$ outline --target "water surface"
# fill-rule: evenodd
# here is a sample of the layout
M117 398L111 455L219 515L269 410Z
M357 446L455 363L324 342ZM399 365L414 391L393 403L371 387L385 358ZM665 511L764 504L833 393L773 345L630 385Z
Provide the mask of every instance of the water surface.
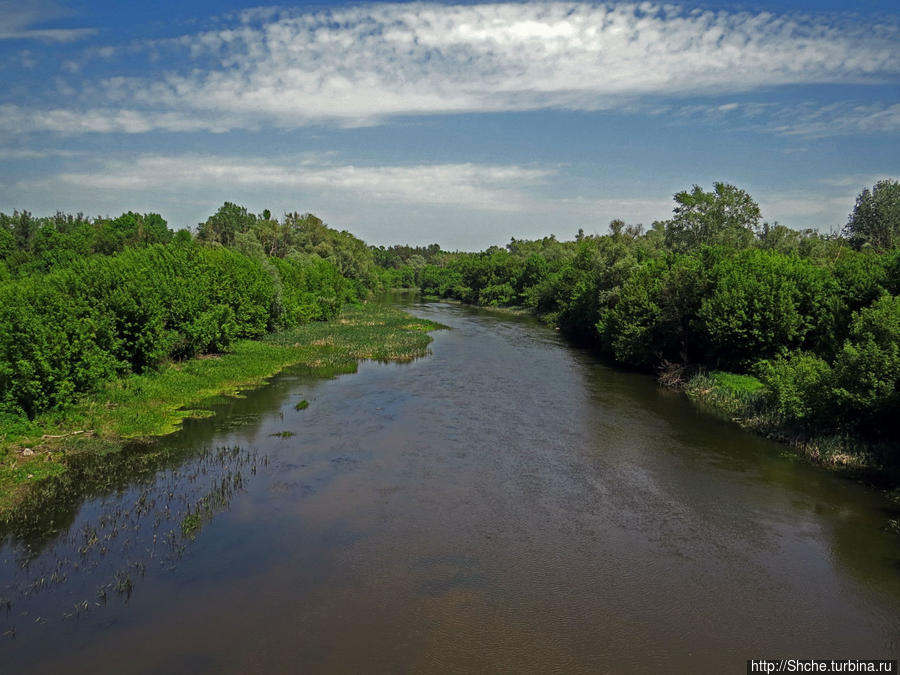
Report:
M362 363L358 373L327 379L290 371L243 398L220 402L216 417L188 422L184 430L163 440L159 458L134 480L109 479L57 517L56 533L6 542L0 554L0 661L7 672L411 672L551 672L742 671L747 658L897 658L900 633L900 538L886 527L897 514L879 493L793 460L779 446L751 435L656 386L650 378L608 368L531 319L444 304L421 304L412 311L453 328L435 333L430 356L405 364Z

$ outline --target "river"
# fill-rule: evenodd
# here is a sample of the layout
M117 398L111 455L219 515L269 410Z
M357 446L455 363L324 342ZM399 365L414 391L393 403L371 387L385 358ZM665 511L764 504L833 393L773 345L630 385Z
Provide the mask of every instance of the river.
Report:
M39 532L7 538L0 549L0 665L8 673L489 672L744 672L747 658L897 658L900 644L900 538L888 525L899 513L880 493L795 460L783 447L749 434L642 376L609 368L530 318L447 304L409 302L410 311L451 327L433 334L432 354L410 363L361 363L358 373L327 379L294 370L241 398L218 401L213 417L191 420L144 461L138 450L113 458L86 494L70 499Z

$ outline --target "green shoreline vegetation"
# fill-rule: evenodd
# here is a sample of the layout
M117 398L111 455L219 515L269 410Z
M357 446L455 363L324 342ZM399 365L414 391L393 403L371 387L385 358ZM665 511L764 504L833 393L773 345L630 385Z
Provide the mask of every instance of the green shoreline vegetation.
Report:
M227 202L193 233L172 231L158 214L126 213L114 219L63 214L37 219L26 211L0 215L0 523L36 484L51 495L47 479L67 473L71 456L114 452L128 439L143 439L173 431L184 417L208 414L196 408L204 399L258 384L289 365L302 364L332 372L354 370L357 358L404 359L422 353L430 338L422 332L436 327L404 314L360 304L385 288L371 248L350 233L330 228L312 214L291 213L276 221L267 210L258 215Z
M207 397L252 386L292 364L350 367L360 358L407 358L424 350L432 324L368 305L339 316L340 310L390 288L417 288L422 294L477 305L529 311L618 365L651 373L728 414L747 427L792 444L812 459L898 486L900 476L900 181L884 180L860 193L842 233L829 235L762 222L759 206L745 191L724 182L676 193L672 219L645 226L614 219L606 236L578 233L573 241L517 240L479 252L444 252L439 245L371 247L348 232L333 230L312 214L289 213L279 219L227 202L194 231L171 231L160 215L129 213L110 219L61 214L37 219L26 211L0 215L0 513L21 501L29 485L66 472L68 455L111 452L122 441L169 433Z
M418 287L424 295L452 299L475 305L524 308L618 366L657 374L662 383L684 389L689 397L730 416L747 428L786 443L814 462L893 488L900 486L900 181L884 180L860 193L842 233L830 234L762 222L759 206L743 189L717 182L710 193L697 186L674 195L673 218L645 226L613 219L607 235L586 235L580 230L573 241L558 241L553 235L534 241L512 239L507 245L473 253L441 251L439 247L398 246L376 249L376 262L387 269L395 285Z
M442 327L436 323L415 318L399 310L371 303L347 308L332 321L311 323L267 336L261 340L242 340L233 344L227 353L166 365L158 370L113 381L75 404L5 429L0 439L0 521L25 499L37 483L67 471L67 462L82 453L106 453L118 451L124 442L165 435L178 429L183 419L212 414L201 406L213 396L234 395L264 383L269 378L290 367L302 366L324 376L355 372L359 360L402 361L425 355L431 339L427 332ZM30 454L21 454L28 447Z
M794 454L812 463L851 478L863 480L871 485L884 489L887 496L900 502L900 478L893 454L897 451L894 443L837 432L817 432L781 414L776 406L771 405L771 393L762 381L750 375L741 375L719 371L700 371L679 385L688 397L700 405L726 417L746 429L787 446Z

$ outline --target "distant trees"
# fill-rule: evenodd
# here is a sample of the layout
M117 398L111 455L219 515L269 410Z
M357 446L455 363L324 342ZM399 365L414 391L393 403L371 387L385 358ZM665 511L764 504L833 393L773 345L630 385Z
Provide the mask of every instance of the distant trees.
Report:
M481 252L446 252L439 245L370 247L349 232L334 230L313 214L293 212L279 219L227 202L198 227L195 239L185 230L173 235L159 215L128 212L114 219L58 215L37 219L26 211L0 215L0 411L33 414L65 403L108 377L153 367L162 360L225 348L235 338L334 315L343 303L383 287L418 286L425 293L483 305L526 306L570 336L592 343L612 360L649 370L665 362L754 373L763 381L768 409L792 423L896 438L900 423L900 199L900 182L885 180L860 193L842 237L760 223L760 206L743 190L718 181L708 193L698 186L675 194L673 216L646 229L614 219L606 236L577 234L574 241L514 239Z
M170 242L174 235L160 215L155 213L143 214L128 212L116 218L88 218L81 214L74 215L58 213L53 216L36 218L28 211L14 211L12 215L0 213L0 279L4 278L3 269L12 276L20 276L38 272L46 272L57 267L68 265L86 256L94 254L111 255L122 251L129 247L138 247Z
M107 221L105 225L98 230L96 241L93 248L95 252L109 255L123 250L126 246L145 245L160 243L167 243L173 238L173 232L168 229L166 221L157 213L142 214L128 212L114 219Z
M871 191L867 188L860 193L845 229L845 235L856 248L869 247L880 252L900 245L900 181L886 179L878 182Z
M412 268L411 285L416 285L416 273L427 264L433 264L437 262L443 252L438 244L434 243L427 246L394 245L389 247L381 246L371 246L374 263L383 270L397 270L405 268ZM403 275L395 277L399 280L403 280Z
M314 214L294 212L285 214L280 221L273 218L267 209L258 215L250 213L245 207L226 201L212 216L198 226L196 239L207 244L217 244L238 250L247 255L265 258L287 259L313 255L334 265L343 276L350 280L358 294L364 295L379 284L373 252L367 244L347 231L339 231L329 227Z
M198 225L197 234L198 240L209 243L219 243L225 246L233 246L238 234L248 232L257 222L257 216L248 212L247 208L226 201L218 210L203 223Z

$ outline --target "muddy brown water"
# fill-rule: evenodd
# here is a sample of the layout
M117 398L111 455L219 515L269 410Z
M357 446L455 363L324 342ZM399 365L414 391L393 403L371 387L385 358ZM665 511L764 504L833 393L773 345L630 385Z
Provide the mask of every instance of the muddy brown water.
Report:
M494 672L744 672L747 658L897 658L900 644L900 539L888 526L899 514L880 493L793 460L780 446L753 436L659 388L649 378L608 368L531 319L450 305L410 303L412 312L452 327L433 334L432 354L408 364L363 362L357 373L328 379L293 370L241 398L218 402L215 417L189 421L182 431L163 440L159 458L115 473L115 462L139 461L139 455L109 460L111 475L52 515L55 524L32 536L8 537L0 550L0 665L3 673Z

